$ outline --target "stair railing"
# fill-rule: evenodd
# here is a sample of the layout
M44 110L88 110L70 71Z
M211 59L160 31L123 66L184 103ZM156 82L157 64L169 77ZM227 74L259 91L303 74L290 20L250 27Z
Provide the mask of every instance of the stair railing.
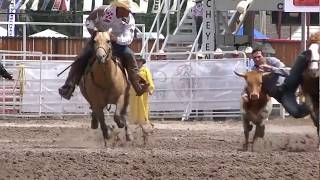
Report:
M161 8L159 8L154 21L153 22L149 31L149 33L150 35L153 31L156 24L157 23L158 25L160 17L160 16L162 13L162 9L164 6L165 1L162 1L160 7ZM145 46L149 43L147 43L149 40L151 36L147 36L147 37L141 48L141 52L140 53L142 54L144 49L148 48ZM159 34L157 38L158 40L159 38ZM158 33L160 32L158 31L157 31Z
M174 35L176 34L183 24L185 19L187 18L190 11L191 7L189 7L187 6L184 12L184 14L182 18L180 20L180 16L181 12L179 9L183 9L182 8L185 2L189 1L187 0L182 0L177 11L176 10L177 14L177 23L178 25L174 31L173 34ZM169 36L167 35L162 45L161 49L163 52L166 45L169 38Z
M163 31L161 30L163 29L165 24L167 20L167 16L168 17L170 12L168 10L165 15L164 20L163 20L161 25L157 32L158 34ZM150 51L150 53L148 59L149 61L150 59L150 58L152 54L153 53L156 46L157 44L158 46L159 40L159 35L158 35L154 42ZM169 19L167 24L169 25L170 20ZM168 29L167 31L169 31Z
M167 24L167 35L165 39L168 39L168 35L170 34L170 20L169 15L173 12L178 10L173 10L168 6L166 6L167 10L166 11L165 17L164 17L161 25L159 26L160 22L159 24L160 17L156 17L155 20L157 23L157 37L154 42L152 46L149 55L148 53L149 57L148 56L147 61L148 59L149 61L152 54L155 50L157 44L157 51L159 51L159 33L162 32L163 29L165 24ZM164 7L163 3L159 11L160 13ZM181 3L179 7L179 8L182 7ZM169 0L167 0L168 5L169 4ZM149 30L153 30L153 28ZM162 3L165 2L164 0ZM183 0L184 3L185 0ZM163 50L162 48L161 50ZM163 49L163 46L162 47Z
M188 57L187 60L190 60L193 53L194 51L195 53L195 48L198 44L198 40L202 31L203 27L203 22L200 27L196 37L192 45L192 48L191 49Z

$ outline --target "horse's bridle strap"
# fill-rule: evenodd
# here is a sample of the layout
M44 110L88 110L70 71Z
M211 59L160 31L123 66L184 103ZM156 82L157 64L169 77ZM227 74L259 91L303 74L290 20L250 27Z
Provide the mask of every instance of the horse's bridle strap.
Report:
M110 56L111 48L109 47L108 51L103 47L100 46L96 48L96 52L98 49L103 49L103 50L107 55L106 59L108 59Z

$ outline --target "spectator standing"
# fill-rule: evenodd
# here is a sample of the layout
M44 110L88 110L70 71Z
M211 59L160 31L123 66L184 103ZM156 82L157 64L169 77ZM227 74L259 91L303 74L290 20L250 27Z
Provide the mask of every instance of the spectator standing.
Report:
M139 70L140 75L149 85L149 87L148 92L143 93L141 96L136 96L136 94L133 88L130 89L130 93L129 108L130 108L129 113L129 121L134 124L145 125L150 124L149 119L149 95L152 95L154 90L154 85L151 72L148 68L143 65L147 62L146 61L145 59L141 57L137 57L136 59Z
M191 9L192 15L196 24L196 30L197 34L199 34L200 28L202 24L203 20L203 5L202 0L195 0L195 4ZM198 40L198 49L197 49L198 51L201 50L202 44L202 32L201 30Z

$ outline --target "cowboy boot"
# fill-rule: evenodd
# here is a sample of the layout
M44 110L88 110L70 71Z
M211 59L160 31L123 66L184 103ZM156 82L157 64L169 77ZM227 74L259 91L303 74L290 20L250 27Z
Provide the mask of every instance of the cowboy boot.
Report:
M11 74L7 72L7 71L1 63L0 64L0 73L3 78L10 80L14 79L13 78Z
M67 78L64 85L63 86L59 88L59 94L64 98L68 100L70 99L75 89L76 85L78 85L83 74L88 63L88 60L91 58L92 54L92 50L93 42L91 39L86 45L82 52L76 59L72 65Z
M137 96L140 96L145 93L148 92L149 84L139 75L140 74L133 69L135 68L132 68L128 67L127 70L130 82L133 87L135 91Z
M139 70L136 61L133 56L128 55L124 55L126 63L125 61L125 63L130 82L133 87L135 91L137 96L140 96L149 90L149 83L147 83L139 74Z
M59 94L64 98L68 100L70 99L75 89L76 83L74 76L76 75L70 72L74 72L75 71L71 71L73 67L74 67L76 66L71 66L71 69L66 80L64 85L63 86L59 88Z

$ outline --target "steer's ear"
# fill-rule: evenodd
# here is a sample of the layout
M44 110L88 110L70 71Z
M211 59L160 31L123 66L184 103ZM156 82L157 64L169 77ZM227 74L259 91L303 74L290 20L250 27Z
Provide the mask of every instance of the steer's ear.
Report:
M246 78L246 75L245 74L239 73L235 71L233 72L238 76L245 78Z

